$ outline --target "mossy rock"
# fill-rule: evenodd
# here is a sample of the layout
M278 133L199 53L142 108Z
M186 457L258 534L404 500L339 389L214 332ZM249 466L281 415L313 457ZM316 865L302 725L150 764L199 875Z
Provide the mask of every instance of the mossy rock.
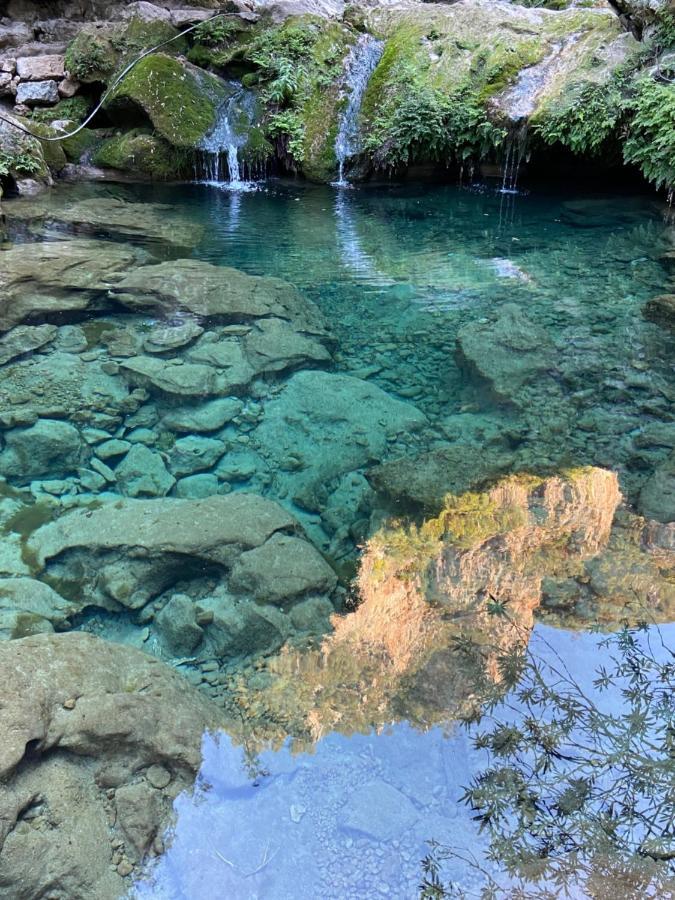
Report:
M169 143L176 147L187 149L196 147L200 141L214 126L218 107L225 96L225 91L218 79L186 63L162 53L150 55L139 62L115 89L105 103L105 109L113 120L122 124L139 124L148 120L157 132Z
M118 63L119 54L112 45L112 31L105 31L98 33L90 29L83 29L70 44L65 55L65 66L70 75L83 83L106 83L114 71Z
M84 128L72 136L64 139L60 143L69 162L79 163L83 155L101 142L101 135L90 129ZM67 132L77 131L78 123L74 121L64 120L64 126Z
M105 140L93 156L92 162L100 167L115 169L133 175L153 180L162 181L178 178L184 171L188 162L188 153L178 152L158 135L139 130L135 130Z
M79 95L74 97L62 100L52 107L42 108L37 108L32 111L31 120L41 122L48 124L54 121L61 120L69 120L78 123L82 122L88 114L92 105L91 101L82 95Z
M63 148L60 142L40 140L40 138L52 138L58 136L59 133L46 124L25 119L19 119L20 123L25 127L29 129L34 136L38 139L41 149L41 155L47 167L53 172L58 172L62 170L68 162Z

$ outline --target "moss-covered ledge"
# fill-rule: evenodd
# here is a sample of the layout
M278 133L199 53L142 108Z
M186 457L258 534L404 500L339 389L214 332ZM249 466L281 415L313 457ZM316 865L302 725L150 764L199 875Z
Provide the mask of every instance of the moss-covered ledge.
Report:
M225 97L225 90L219 79L181 59L175 58L163 53L156 53L142 59L112 92L103 105L110 119L123 125L151 124L157 133L170 144L181 149L194 148L215 125L218 107Z

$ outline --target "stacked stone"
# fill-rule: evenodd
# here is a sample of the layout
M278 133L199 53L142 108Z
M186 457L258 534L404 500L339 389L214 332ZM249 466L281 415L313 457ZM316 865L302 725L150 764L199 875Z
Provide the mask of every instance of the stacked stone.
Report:
M64 56L59 54L47 54L38 56L25 56L14 59L6 58L0 62L0 97L15 97L18 113L23 112L23 107L52 106L56 104L62 99L73 97L79 89L79 83L69 76L65 68Z

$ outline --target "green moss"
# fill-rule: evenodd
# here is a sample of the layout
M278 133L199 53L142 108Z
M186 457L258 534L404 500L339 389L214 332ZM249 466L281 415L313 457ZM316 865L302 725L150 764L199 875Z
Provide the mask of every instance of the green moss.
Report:
M50 170L57 172L64 168L67 162L65 154L60 142L48 141L40 140L41 137L54 137L58 133L48 125L42 123L24 119L20 119L21 123L27 128L37 137L41 148L41 154L42 158Z
M346 53L354 38L353 33L343 25L312 16L290 17L280 25L266 25L259 30L244 49L242 58L256 70L244 78L260 86L262 99L268 106L267 133L276 143L278 151L291 167L301 170L306 177L319 181L332 180L337 166L334 151L340 109L339 82Z
M510 47L497 42L476 52L467 48L467 42L450 33L428 28L426 22L404 22L389 35L382 57L367 89L362 110L365 144L377 168L396 168L420 160L446 162L482 158L499 146L504 136L503 130L492 122L488 113L487 100L508 84L522 67L536 60L540 50L533 40L513 41ZM433 65L431 52L438 62Z
M186 152L181 153L156 135L138 130L136 130L105 140L93 157L94 164L106 168L111 168L135 175L149 178L153 180L168 180L180 177L187 167L189 156Z
M215 123L217 107L224 97L224 89L216 78L164 54L152 54L141 61L121 82L106 101L105 107L112 117L124 121L139 111L146 116L160 135L172 145L182 148L194 148Z
M185 38L174 40L179 34L178 30L169 23L162 20L146 21L134 16L124 28L114 34L111 39L112 47L125 57L131 57L160 44L170 41L172 42L162 49L165 53L181 53L187 50L187 42Z
M91 107L90 101L82 95L62 100L52 107L33 109L31 116L31 120L41 122L48 124L57 120L69 120L79 123L85 119Z
M101 142L101 136L94 131L87 128L84 128L76 134L61 141L60 145L63 149L68 160L72 162L79 162L84 154L86 152L92 149ZM66 126L68 131L75 131L78 123L65 121Z
M65 66L70 75L83 83L106 82L113 72L117 64L118 56L107 34L97 34L89 30L82 30L68 47L65 56Z

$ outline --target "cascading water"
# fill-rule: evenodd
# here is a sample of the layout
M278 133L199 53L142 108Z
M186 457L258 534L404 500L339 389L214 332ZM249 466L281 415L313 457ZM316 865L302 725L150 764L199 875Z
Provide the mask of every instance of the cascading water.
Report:
M233 93L221 107L215 128L201 142L197 165L197 180L205 183L228 187L233 190L247 189L251 185L242 179L239 151L248 138L246 132L253 119L255 103L254 97L237 82L228 84Z
M527 120L523 119L511 125L507 135L505 157L502 166L502 179L501 194L517 194L517 184L520 167L527 150L528 126Z
M341 119L335 145L335 152L339 167L337 185L343 186L347 184L344 173L345 162L360 150L359 115L364 95L371 76L377 66L383 51L383 43L369 35L362 35L351 49L346 60L345 75L345 93L350 97Z

